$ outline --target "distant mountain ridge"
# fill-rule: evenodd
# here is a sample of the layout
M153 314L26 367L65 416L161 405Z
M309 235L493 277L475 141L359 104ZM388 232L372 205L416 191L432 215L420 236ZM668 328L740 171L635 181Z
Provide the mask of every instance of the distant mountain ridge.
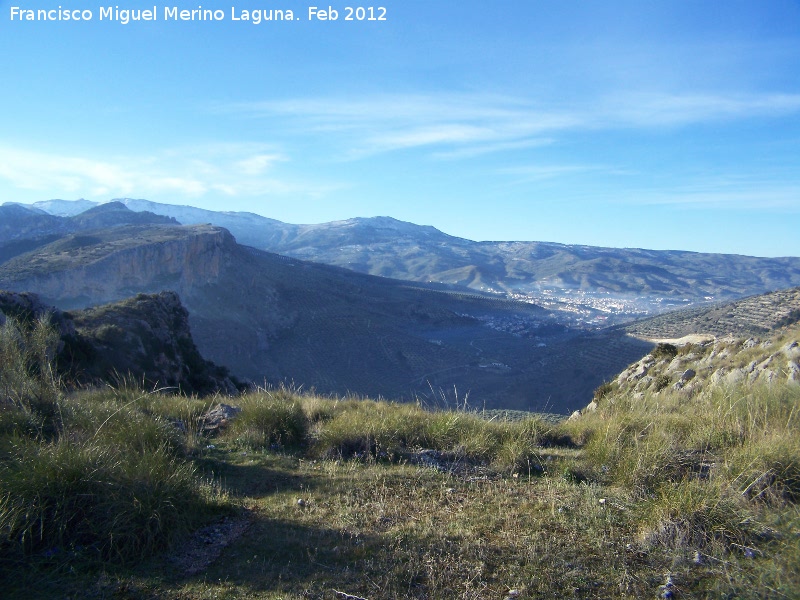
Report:
M65 216L54 214L50 214L39 208L10 203L0 205L0 263L54 241L65 235L113 226L132 225L178 225L176 219L148 212L131 212L120 202L110 202L104 204L92 206L84 211ZM88 201L76 201L75 207L84 207Z
M267 252L238 243L227 229L208 223L207 217L248 225L250 234L267 231L274 243L304 247L311 242L347 253L350 243L354 251L369 253L368 248L416 248L413 260L399 255L397 267L426 269L430 247L471 262L477 243L450 237L431 227L421 227L387 218L357 219L316 226L292 226L242 213L216 213L185 207L170 208L173 215L200 223L180 226L178 217L130 210L123 202L105 204L74 215L56 217L34 207L0 205L0 224L15 222L0 233L0 289L35 292L60 309L81 308L125 299L140 293L176 292L187 309L193 336L203 356L229 368L234 375L257 382L286 383L342 395L450 401L467 396L478 406L568 413L588 400L597 386L654 347L643 332L614 328L585 332L568 325L572 307L552 302L545 307L483 294L464 287L443 287L365 274ZM573 256L583 255L571 276L599 261L598 255L618 256L619 270L652 269L626 261L625 251L569 246ZM519 245L543 261L564 259L555 245L528 243L496 243L509 252ZM728 269L746 268L740 257L709 256L722 277ZM477 278L486 276L488 268L468 265ZM712 314L718 326L726 325L726 313ZM638 251L642 256L665 257L665 253ZM786 273L774 262L776 281ZM493 269L510 272L499 258ZM748 273L740 273L738 283L746 282ZM138 208L159 208L148 202Z
M175 206L134 199L117 200L134 211L146 211L171 217L183 224L210 223L228 229L241 244L296 258L338 266L359 272L417 282L432 282L484 291L527 294L544 290L575 290L607 293L613 296L649 295L680 298L725 300L800 285L800 257L765 258L680 251L606 248L545 242L476 242L448 235L430 226L421 226L386 217L360 218L313 225L292 225L250 213L209 211L186 206ZM85 200L73 205L67 201L46 201L32 206L54 214L71 214L87 205Z

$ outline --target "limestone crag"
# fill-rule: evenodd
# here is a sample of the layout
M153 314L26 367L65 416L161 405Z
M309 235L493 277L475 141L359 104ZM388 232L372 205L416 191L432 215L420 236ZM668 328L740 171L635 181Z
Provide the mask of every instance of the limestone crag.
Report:
M81 385L108 382L118 385L125 378L131 378L138 384L144 384L148 387L172 387L187 393L207 394L212 393L236 394L243 384L231 377L226 369L204 359L195 346L189 326L188 313L174 292L165 292L153 295L142 294L127 300L90 309L64 312L47 305L34 294L0 291L0 324L12 317L21 323L29 323L36 319L45 318L58 330L61 340L57 349L56 364L66 381Z
M139 382L143 381L152 386L177 388L185 392L205 394L219 391L228 394L237 394L237 382L233 381L226 369L204 359L197 350L190 331L188 313L174 292L163 292L155 295L142 294L124 301L75 312L73 316L76 329L84 341L85 360L78 366L83 373L93 379L108 380L117 376L129 374Z
M72 308L119 300L141 292L155 292L168 289L183 295L188 294L197 286L214 283L218 280L224 259L224 247L235 244L234 238L225 230L207 225L187 227L165 226L132 226L105 230L93 236L71 235L38 251L7 262L0 267L0 286L18 290L35 290L45 301Z

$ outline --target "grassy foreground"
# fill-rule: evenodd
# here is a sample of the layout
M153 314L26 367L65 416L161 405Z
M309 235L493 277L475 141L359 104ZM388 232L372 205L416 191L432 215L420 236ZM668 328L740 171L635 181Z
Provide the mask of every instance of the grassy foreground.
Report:
M3 598L262 598L267 599L338 598L337 591L361 598L795 598L800 596L800 386L713 388L691 399L666 390L636 401L619 398L576 420L554 424L534 418L511 422L461 412L427 411L418 406L365 400L323 398L280 390L261 390L228 401L243 410L217 438L199 436L198 419L215 402L128 387L65 394L48 365L50 340L43 325L26 330L8 321L0 337L0 577Z

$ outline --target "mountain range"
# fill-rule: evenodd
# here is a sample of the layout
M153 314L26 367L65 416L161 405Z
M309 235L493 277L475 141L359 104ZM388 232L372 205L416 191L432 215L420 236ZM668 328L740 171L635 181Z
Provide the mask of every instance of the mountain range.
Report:
M453 404L468 400L472 406L568 413L585 404L595 388L654 347L621 328L574 327L575 307L559 301L543 306L480 290L484 277L515 291L509 282L532 281L539 261L567 269L557 280L577 282L591 292L608 293L595 285L602 277L621 280L620 293L657 294L651 280L635 274L660 270L659 281L675 283L672 290L690 290L693 281L703 290L733 296L759 293L770 286L787 287L800 278L800 259L771 259L520 243L521 266L510 270L512 243L480 243L454 238L436 230L386 218L361 219L315 226L289 225L247 213L222 213L129 200L93 206L85 202L52 201L33 207L10 204L0 205L0 289L38 293L43 301L65 311L123 300L140 293L175 292L188 312L192 336L203 356L229 369L234 376L260 383L302 386L318 392ZM392 259L394 266L383 277L261 250L256 244L319 253L352 252L364 257L359 270L370 271L377 262ZM469 263L479 279L426 282L421 273L443 258ZM656 267L657 258L669 255L675 262Z
M706 299L725 300L800 285L800 257L766 258L669 250L623 249L529 241L473 241L448 235L433 227L416 225L387 217L361 218L311 225L288 224L251 213L210 211L191 207L162 204L138 199L120 199L131 211L145 211L173 218L183 224L209 223L228 229L239 243L275 253L379 276L418 282L430 282L500 293L536 294L542 291L603 293L614 297L637 296L664 297L702 301ZM52 200L32 205L52 215L73 216L91 207L92 202Z
M203 356L227 368L235 376L258 383L300 385L324 393L363 395L446 404L464 401L466 397L479 406L564 411L577 407L606 374L613 374L643 354L650 345L620 333L614 333L602 344L564 326L552 309L480 294L436 290L426 285L373 276L265 252L239 244L226 229L210 225L182 226L154 214L134 213L120 203L109 203L71 217L57 217L52 228L31 225L35 218L51 222L48 214L19 215L19 207L0 206L0 221L28 218L28 233L0 239L7 257L13 248L17 253L0 264L0 289L38 293L43 302L67 311L122 300L140 293L175 291L188 311L192 335ZM95 220L104 226L90 228Z

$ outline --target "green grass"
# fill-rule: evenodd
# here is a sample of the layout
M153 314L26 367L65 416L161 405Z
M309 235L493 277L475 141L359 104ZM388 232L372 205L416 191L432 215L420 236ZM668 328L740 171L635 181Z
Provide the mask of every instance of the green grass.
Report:
M220 436L209 440L199 435L198 419L221 398L204 399L143 391L131 383L117 388L67 393L47 381L47 371L29 366L23 373L56 391L48 403L23 390L3 399L0 426L0 573L5 597L78 598L226 598L267 599L334 598L336 590L367 598L495 599L516 588L522 598L657 598L667 584L677 598L792 598L800 596L800 422L800 385L712 387L690 398L667 390L635 400L621 395L604 396L597 409L576 420L554 423L538 417L510 420L456 411L428 411L417 405L321 397L285 389L261 390L226 401L243 409ZM246 532L218 548L222 555L191 575L177 562L188 539L201 548L214 546L213 533L197 541L190 533L224 516L249 522ZM37 346L25 332L6 347ZM433 464L418 460L424 450L437 459Z
M241 447L254 450L261 450L269 448L278 449L286 447L297 447L305 443L308 426L307 418L298 399L285 390L269 391L256 392L240 398L237 403L242 410L226 430L223 437Z
M49 367L49 349L53 338L43 320L28 329L9 319L0 333L0 378L16 382L0 398L0 571L6 576L25 563L33 574L50 564L76 566L90 570L99 563L131 564L166 548L219 510L218 493L199 477L196 466L187 458L186 436L173 422L145 408L155 402L145 393L130 387L65 395Z

